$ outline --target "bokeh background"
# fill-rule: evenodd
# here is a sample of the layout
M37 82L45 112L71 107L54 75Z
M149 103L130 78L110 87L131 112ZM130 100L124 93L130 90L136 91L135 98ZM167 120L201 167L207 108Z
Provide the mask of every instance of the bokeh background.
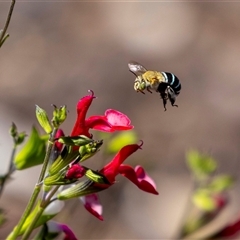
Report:
M220 166L219 172L229 173L238 178L240 167L240 106L240 27L240 3L210 1L212 2L119 2L17 1L9 29L10 37L0 50L0 127L1 173L6 171L12 144L8 131L10 125L13 120L19 129L30 133L31 125L36 123L34 110L36 103L50 112L52 103L59 105L67 104L69 111L67 122L63 126L66 133L71 131L76 116L75 107L78 100L92 89L97 97L89 110L89 115L103 114L106 109L111 108L121 111L128 115L131 119L139 138L144 141L143 150L139 151L128 159L128 163L134 165L140 164L146 168L156 182L160 195L154 196L140 191L125 179L119 177L119 183L107 191L100 193L101 199L104 209L104 222L99 221L87 213L81 204L70 204L71 212L67 220L80 239L172 239L176 237L192 186L191 178L185 163L185 152L193 148L209 154L218 160ZM182 82L182 91L177 99L178 109L168 105L165 113L158 94L140 94L133 90L134 77L128 70L127 64L131 59L139 62L149 69L173 72ZM9 219L0 232L0 238L4 239L7 233L19 218L38 176L39 167L31 170L15 173L12 180L8 185L1 200L1 207L6 209ZM224 215L213 227L219 226L237 217L240 187L238 179L231 193L231 201ZM0 2L0 25L4 26L10 2Z

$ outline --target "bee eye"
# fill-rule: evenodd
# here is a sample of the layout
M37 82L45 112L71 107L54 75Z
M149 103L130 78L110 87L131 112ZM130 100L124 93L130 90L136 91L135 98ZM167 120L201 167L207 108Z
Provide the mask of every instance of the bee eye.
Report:
M145 81L144 83L143 81L140 85L141 90L144 90L146 87Z

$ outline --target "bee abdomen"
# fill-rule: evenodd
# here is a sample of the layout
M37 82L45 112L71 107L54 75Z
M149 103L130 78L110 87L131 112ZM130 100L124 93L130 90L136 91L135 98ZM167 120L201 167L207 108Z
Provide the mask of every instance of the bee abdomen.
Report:
M174 90L175 94L179 94L181 89L181 84L179 80L174 74L167 72L161 72L163 75L165 79L166 83L168 83L171 87Z

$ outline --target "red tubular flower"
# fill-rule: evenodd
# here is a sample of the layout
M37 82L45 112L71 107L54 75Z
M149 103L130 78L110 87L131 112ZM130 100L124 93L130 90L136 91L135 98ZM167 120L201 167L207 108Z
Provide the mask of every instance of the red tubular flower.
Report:
M101 170L100 171L108 180L111 184L110 185L114 184L115 182L115 178L119 171L120 166L126 159L128 157L133 153L142 147L142 142L140 145L136 144L131 144L124 147L117 153L111 162L110 162Z
M239 235L240 231L240 216L237 216L239 217L235 220L236 221L228 225L222 229L217 233L212 236L211 239L237 239L235 238Z
M82 197L80 197L80 200L83 202L84 206L86 209L88 211L93 215L99 219L99 220L103 221L102 212L102 205L100 203L99 198L97 194L89 194L89 195Z
M64 134L64 133L62 129L58 129L56 133L55 138L59 138L65 135ZM62 150L63 144L57 141L55 141L55 145L56 149L60 152Z
M74 127L72 131L71 136L84 135L90 137L89 131L88 133L89 128L85 126L85 120L88 109L89 108L91 104L93 99L95 98L94 93L95 92L91 91L91 95L88 95L80 99L77 105L77 119L75 123Z
M122 164L119 168L119 173L126 177L136 185L140 189L146 192L152 193L153 194L158 195L158 192L156 191L156 187L155 183L146 173L144 169L140 166L136 166L134 170L130 165L124 165Z
M71 134L71 136L84 135L91 138L91 134L89 133L89 129L93 129L108 132L113 132L117 130L128 130L133 128L133 127L129 118L124 114L120 112L115 110L109 109L106 111L104 116L92 116L87 119L86 118L87 111L91 104L93 99L95 98L94 93L95 92L91 91L91 95L86 96L80 99L77 105L77 119Z

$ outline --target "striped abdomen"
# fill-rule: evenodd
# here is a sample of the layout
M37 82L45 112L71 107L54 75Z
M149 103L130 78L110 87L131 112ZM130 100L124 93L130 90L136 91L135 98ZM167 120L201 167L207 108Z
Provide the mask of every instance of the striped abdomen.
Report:
M160 73L164 76L165 80L166 83L169 84L169 85L174 91L177 96L180 92L181 88L181 84L179 80L174 74L167 72L162 72Z

